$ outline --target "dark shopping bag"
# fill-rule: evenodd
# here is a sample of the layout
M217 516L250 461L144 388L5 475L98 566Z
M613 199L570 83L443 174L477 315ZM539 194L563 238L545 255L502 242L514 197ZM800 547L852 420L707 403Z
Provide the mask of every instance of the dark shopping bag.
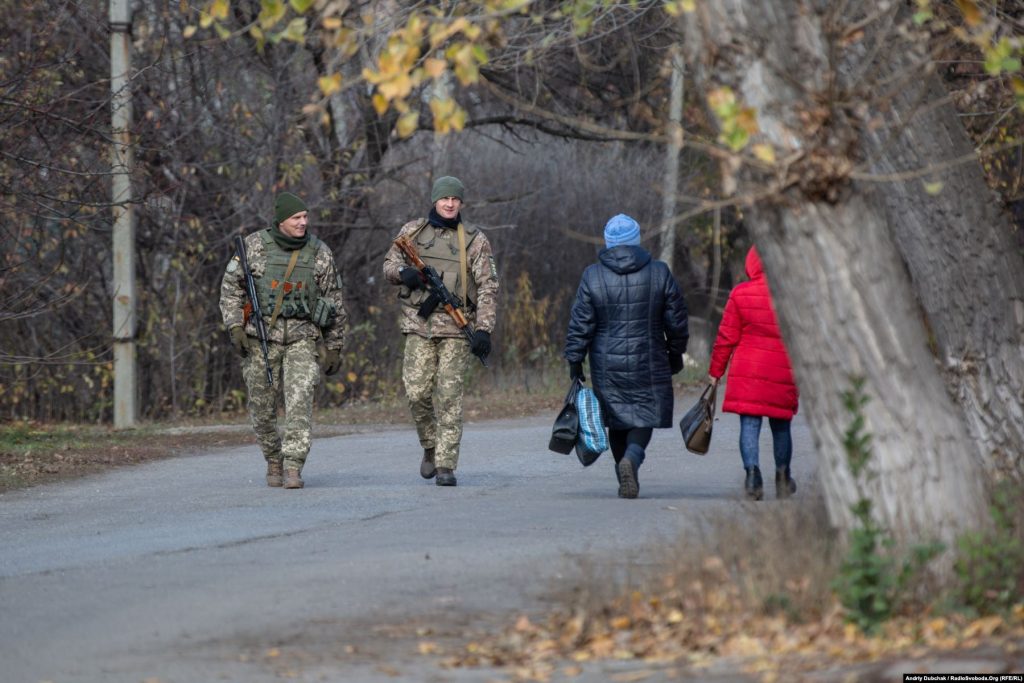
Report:
M577 441L579 430L579 420L576 402L577 394L581 386L580 379L574 379L565 400L563 407L555 419L548 448L556 453L567 454L573 451Z
M608 438L598 400L592 388L580 386L577 393L576 404L578 414L579 430L575 448L576 454L582 465L586 467L592 464L609 446Z
M706 454L710 444L716 407L716 397L717 385L709 384L702 394L697 402L681 419L679 425L686 449L691 452L702 455Z

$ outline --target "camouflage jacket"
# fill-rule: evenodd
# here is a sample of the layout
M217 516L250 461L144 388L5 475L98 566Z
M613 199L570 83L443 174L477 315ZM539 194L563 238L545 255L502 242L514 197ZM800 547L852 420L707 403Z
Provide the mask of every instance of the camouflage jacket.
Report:
M476 296L475 306L467 306L466 316L479 330L493 332L496 320L497 297L499 286L494 257L487 236L479 229L467 248L467 274L475 282ZM417 315L417 308L403 304L400 325L402 333L412 333L425 337L457 337L463 334L443 307L439 307L425 320ZM401 269L409 265L400 249L392 244L384 259L383 275L389 283L400 286L399 298L408 298L409 290L403 285L399 274ZM426 220L418 219L404 224L396 237L412 235ZM457 232L451 229L437 229L438 238L452 241L457 245ZM452 292L460 296L461 292Z
M286 344L309 338L320 340L321 331L327 348L340 351L344 345L344 336L347 328L348 316L344 307L341 277L336 268L331 250L322 241L315 256L314 277L321 297L333 305L335 313L333 321L326 327L320 329L311 320L279 317L268 331L270 341ZM229 329L243 324L243 309L247 299L243 275L237 253L228 262L221 284L220 307L224 325ZM258 231L245 237L247 261L256 281L265 273L266 261L265 247ZM246 326L246 332L254 338L257 334L254 322L250 320ZM268 325L273 311L263 310L263 316Z

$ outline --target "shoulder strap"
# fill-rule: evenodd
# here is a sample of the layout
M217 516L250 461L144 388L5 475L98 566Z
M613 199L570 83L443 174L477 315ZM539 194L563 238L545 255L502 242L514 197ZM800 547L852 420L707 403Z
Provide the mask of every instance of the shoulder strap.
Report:
M459 247L459 254L461 281L461 290L462 300L465 305L468 305L467 293L468 291L467 268L467 255L464 225L460 222L457 228L457 232Z
M408 236L411 241L425 228L429 221L425 218L420 218L417 226L410 232Z

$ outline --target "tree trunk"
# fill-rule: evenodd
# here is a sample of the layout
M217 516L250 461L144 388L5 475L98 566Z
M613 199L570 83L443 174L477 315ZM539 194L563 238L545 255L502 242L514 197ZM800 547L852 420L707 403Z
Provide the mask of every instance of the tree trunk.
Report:
M780 192L751 206L746 218L764 262L782 331L791 355L805 410L822 460L819 467L831 519L844 531L855 525L850 508L862 495L872 500L875 519L904 544L938 539L950 547L962 531L983 527L986 517L983 478L976 445L966 436L965 419L946 392L940 371L928 346L928 335L914 290L887 222L886 185L849 182L846 176L862 144L855 137L862 123L837 102L835 72L830 65L839 48L829 40L839 34L817 3L771 0L759 3L725 0L700 4L698 12L686 16L685 42L693 77L704 95L717 85L730 85L744 105L755 107L762 134L786 161L768 173L741 169L736 177L739 194L763 190L767 183L776 182ZM841 394L855 377L864 377L866 431L872 435L868 474L855 481L844 448L844 434L854 417L844 407Z
M663 184L663 195L660 260L668 264L672 268L676 241L675 236L677 226L675 219L678 189L679 161L683 145L682 112L684 97L684 78L685 68L679 48L675 46L670 52L671 78L669 116L666 127L668 138L665 151L665 161L666 165Z
M949 391L961 406L972 438L980 444L982 461L991 478L1024 477L1024 259L1012 239L1010 219L985 181L977 161L948 166L951 160L969 158L974 150L941 83L935 75L910 79L896 87L893 107L884 118L886 125L866 129L865 141L873 174L908 178L886 184L883 194L888 220L926 313ZM882 73L899 78L898 66L908 67L899 55L884 55ZM899 113L913 112L907 119ZM920 169L935 169L922 175ZM932 184L932 195L925 187Z

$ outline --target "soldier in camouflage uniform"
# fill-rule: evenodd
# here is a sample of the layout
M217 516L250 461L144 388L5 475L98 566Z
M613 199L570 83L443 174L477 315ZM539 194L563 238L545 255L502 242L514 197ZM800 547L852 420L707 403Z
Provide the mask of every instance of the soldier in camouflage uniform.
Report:
M470 344L450 315L431 297L419 272L408 264L401 250L393 244L386 255L383 270L386 281L401 287L398 295L402 303L401 330L406 337L403 365L403 381L423 453L419 474L426 479L435 477L437 486L455 486L462 427L464 380L470 353L485 360L491 349L490 337L495 325L498 282L495 263L489 241L480 229L462 222L460 213L465 187L456 177L444 176L434 183L431 195L432 207L427 217L407 222L397 236L410 238L423 261L437 270L449 290L464 301L466 317L477 329Z
M243 357L243 375L248 389L250 417L267 465L266 483L272 487L303 488L301 472L311 445L313 397L322 368L328 376L338 371L348 317L342 299L342 284L330 248L307 231L307 208L300 198L290 193L281 193L275 200L275 225L245 237L246 258L256 285L257 295L268 332L268 355L275 386L269 386L255 325L246 306L244 275L237 253L229 262L222 280L220 304L222 316L237 352ZM277 428L277 407L282 397L285 414L282 433Z

